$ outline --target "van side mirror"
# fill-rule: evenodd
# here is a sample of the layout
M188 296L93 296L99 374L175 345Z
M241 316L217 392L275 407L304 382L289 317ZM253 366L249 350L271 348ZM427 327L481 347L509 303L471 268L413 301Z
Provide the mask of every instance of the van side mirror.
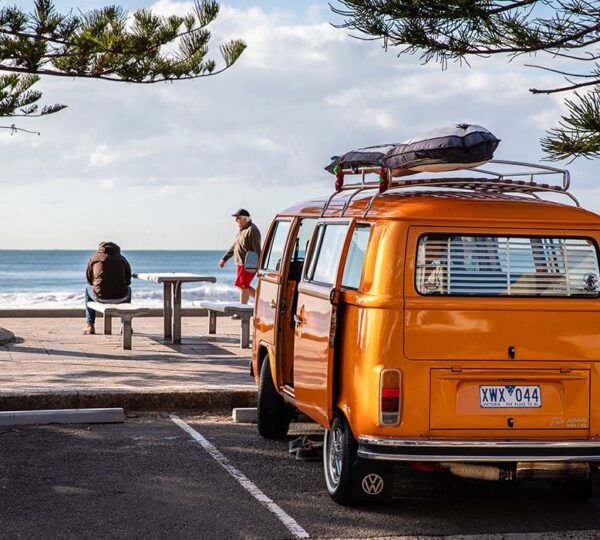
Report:
M244 270L251 272L255 272L258 270L259 254L253 251L248 251L245 256L244 265Z

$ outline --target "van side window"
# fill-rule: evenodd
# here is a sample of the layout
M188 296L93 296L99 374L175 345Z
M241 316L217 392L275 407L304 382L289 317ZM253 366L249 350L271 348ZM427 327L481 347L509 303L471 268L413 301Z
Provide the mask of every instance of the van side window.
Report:
M307 255L308 246L316 226L317 220L316 218L303 218L299 224L299 228L296 239L293 243L288 279L297 282L301 280L302 272Z
M325 224L318 227L316 232L315 240L313 243L312 254L308 270L306 274L307 280L325 285L333 285L335 282L341 255L348 228L348 224Z
M294 245L294 250L292 256L292 260L299 263L305 261L309 242L315 228L317 219L312 218L305 218L301 220L299 232Z
M343 275L342 282L343 287L356 290L359 288L366 249L370 235L370 226L365 224L358 224L355 228L353 232L349 248Z
M279 272L289 230L291 225L291 221L278 221L270 239L269 246L265 252L262 264L262 269L272 272Z

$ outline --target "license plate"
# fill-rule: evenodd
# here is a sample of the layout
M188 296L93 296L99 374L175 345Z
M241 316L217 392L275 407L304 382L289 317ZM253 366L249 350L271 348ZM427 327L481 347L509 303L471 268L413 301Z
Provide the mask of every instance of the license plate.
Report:
M539 386L521 385L491 385L489 386L479 386L479 392L480 406L483 408L541 408L541 391Z

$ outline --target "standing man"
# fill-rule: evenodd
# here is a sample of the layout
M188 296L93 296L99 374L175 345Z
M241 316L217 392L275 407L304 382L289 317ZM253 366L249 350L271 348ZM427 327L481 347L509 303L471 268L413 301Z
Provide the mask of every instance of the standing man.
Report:
M86 271L86 277L89 285L85 291L86 326L83 333L87 335L95 333L95 311L88 308L87 304L92 301L104 303L127 303L131 301L131 268L128 261L121 253L120 247L112 242L101 242L96 253L90 257Z
M234 242L231 247L219 262L219 266L223 268L228 260L233 256L237 267L237 278L235 282L235 286L240 289L240 303L247 304L250 297L255 298L255 289L250 285L256 273L244 270L244 262L247 253L252 251L260 255L261 247L261 235L259 229L252 221L250 217L250 213L244 209L240 209L233 215L239 228Z

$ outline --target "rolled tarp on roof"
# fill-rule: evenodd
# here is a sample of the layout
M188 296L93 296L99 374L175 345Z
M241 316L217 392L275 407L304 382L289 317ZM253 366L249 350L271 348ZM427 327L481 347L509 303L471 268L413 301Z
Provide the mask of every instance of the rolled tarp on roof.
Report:
M361 148L333 158L326 170L336 175L340 169L383 168L391 170L394 177L419 172L443 172L474 167L491 160L500 140L484 127L471 124L456 124L436 129L399 143Z

